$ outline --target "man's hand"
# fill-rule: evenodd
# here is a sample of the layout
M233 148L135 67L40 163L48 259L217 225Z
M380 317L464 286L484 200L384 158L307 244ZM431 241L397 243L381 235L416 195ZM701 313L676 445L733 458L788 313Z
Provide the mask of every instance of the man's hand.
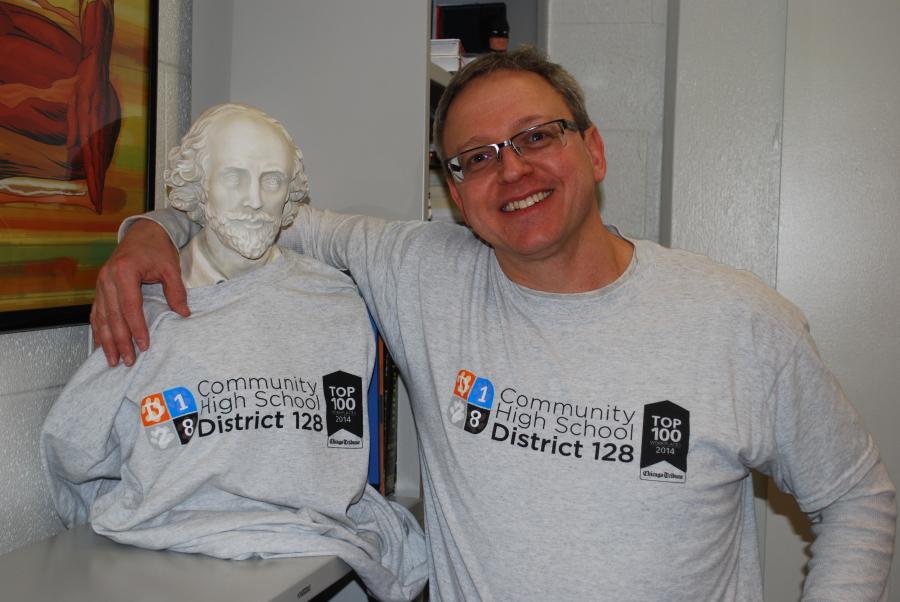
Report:
M186 318L190 313L186 300L186 291L181 278L178 253L165 232L158 224L149 220L138 220L128 231L109 259L101 268L97 279L95 300L91 312L91 322L94 344L102 346L110 367L116 366L121 358L128 367L135 362L134 343L143 352L149 347L149 335L142 309L142 298L140 287L142 283L162 283L165 296L171 308Z

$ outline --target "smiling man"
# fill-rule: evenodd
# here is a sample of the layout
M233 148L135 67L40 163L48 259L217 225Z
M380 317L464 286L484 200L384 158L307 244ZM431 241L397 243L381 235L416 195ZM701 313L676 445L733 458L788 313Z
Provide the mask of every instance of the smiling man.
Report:
M578 117L546 79L537 73L501 70L488 77L471 77L452 86L439 110L440 147L453 156L447 161L451 194L469 226L493 247L498 263L510 280L535 289L556 292L580 292L596 289L618 278L632 257L631 244L603 228L594 189L607 173L603 144L597 129L580 109ZM558 73L562 85L577 86ZM521 129L504 143L495 141Z
M464 68L448 86L436 114L435 133L453 198L473 231L446 224L401 223L304 209L282 242L340 268L349 268L388 343L410 391L421 446L426 527L431 553L430 591L432 600L762 600L762 589L750 470L759 469L796 498L813 520L816 535L804 594L808 599L885 600L896 514L894 490L870 436L819 357L800 311L752 276L696 255L625 237L601 221L595 187L607 172L601 137L587 115L581 90L569 74L531 49L482 57ZM111 363L133 361L132 332L142 349L149 343L139 315L137 286L142 278L169 282L169 301L184 314L189 312L178 287L175 251L157 226L142 219L129 232L100 278L92 325ZM154 216L183 245L189 225L171 211Z

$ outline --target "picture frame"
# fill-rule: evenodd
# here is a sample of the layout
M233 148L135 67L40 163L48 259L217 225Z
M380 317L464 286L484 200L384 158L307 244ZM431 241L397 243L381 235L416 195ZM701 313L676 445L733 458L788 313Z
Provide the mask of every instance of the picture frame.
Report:
M16 59L0 61L0 331L12 331L88 322L97 273L116 245L118 225L127 217L151 209L154 197L158 0L1 0L0 19L6 21L0 35L5 54Z

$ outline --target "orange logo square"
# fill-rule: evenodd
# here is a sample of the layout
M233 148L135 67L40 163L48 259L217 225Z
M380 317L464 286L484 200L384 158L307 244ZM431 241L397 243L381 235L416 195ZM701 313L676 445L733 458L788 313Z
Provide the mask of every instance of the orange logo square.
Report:
M162 395L158 393L145 397L141 402L140 410L142 423L144 427L155 425L169 420L170 416Z
M463 399L467 399L470 391L475 380L475 375L467 370L460 370L457 375L453 394Z

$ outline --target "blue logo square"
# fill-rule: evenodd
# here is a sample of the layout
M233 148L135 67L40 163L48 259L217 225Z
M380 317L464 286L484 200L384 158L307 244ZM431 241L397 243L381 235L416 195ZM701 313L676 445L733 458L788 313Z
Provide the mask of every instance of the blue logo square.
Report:
M494 396L494 390L492 382L487 379L479 377L475 381L472 387L467 400L469 404L472 404L484 409L490 410L492 408Z
M174 418L193 412L197 412L197 408L195 400L192 394L188 389L181 387L176 387L164 391L163 395L170 414Z

